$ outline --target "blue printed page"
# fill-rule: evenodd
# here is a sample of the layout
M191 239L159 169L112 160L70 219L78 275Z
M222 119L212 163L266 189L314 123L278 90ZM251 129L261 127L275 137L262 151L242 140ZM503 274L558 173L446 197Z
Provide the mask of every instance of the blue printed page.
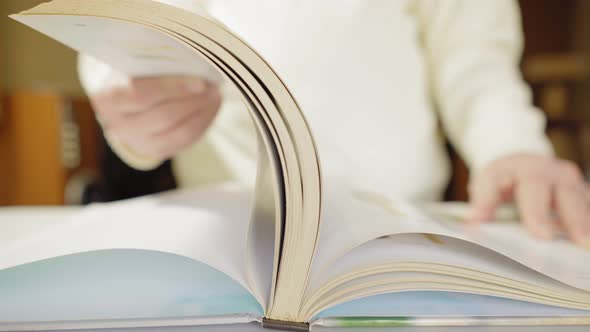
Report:
M40 261L0 271L0 323L23 322L117 319L132 319L247 314L263 316L263 309L250 293L227 275L206 265L188 258L160 252L136 250L108 250L77 254Z
M455 317L478 317L487 316L491 317L556 316L590 316L590 311L578 310L556 307L496 297L464 293L428 291L409 291L377 295L347 302L321 312L316 318L343 317L430 317L434 316Z

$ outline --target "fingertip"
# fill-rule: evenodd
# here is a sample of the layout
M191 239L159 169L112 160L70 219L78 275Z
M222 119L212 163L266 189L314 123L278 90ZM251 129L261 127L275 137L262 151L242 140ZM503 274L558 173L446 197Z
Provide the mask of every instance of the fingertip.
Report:
M482 224L491 221L494 217L494 208L481 206L473 205L470 210L465 219L468 224Z
M551 226L543 225L538 227L534 234L538 239L546 241L552 241L555 237L555 233Z
M541 240L550 241L554 240L556 236L557 230L549 223L531 223L532 228L531 226L530 232L533 236Z
M580 247L587 250L590 250L590 236L586 235L587 236L578 236L573 238L574 243Z

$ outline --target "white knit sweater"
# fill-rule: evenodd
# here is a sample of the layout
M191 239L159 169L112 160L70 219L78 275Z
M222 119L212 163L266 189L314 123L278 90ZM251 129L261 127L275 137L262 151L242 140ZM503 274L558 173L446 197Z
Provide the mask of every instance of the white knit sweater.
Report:
M544 132L544 118L532 105L530 92L520 76L518 66L522 43L518 7L513 0L210 0L165 0L165 2L192 10L205 10L240 35L266 58L284 80L300 104L310 123L318 145L324 173L345 178L354 183L371 187L394 196L416 199L437 199L448 182L449 170L441 133L441 127L474 170L501 156L515 152L552 153ZM220 115L205 138L177 156L174 161L176 175L182 187L232 179L251 184L255 175L256 143L248 115L238 98L228 91ZM81 78L89 93L126 80L117 73L88 57L82 57L80 65ZM161 161L135 157L132 152L114 143L119 154L133 166L144 169L156 166Z

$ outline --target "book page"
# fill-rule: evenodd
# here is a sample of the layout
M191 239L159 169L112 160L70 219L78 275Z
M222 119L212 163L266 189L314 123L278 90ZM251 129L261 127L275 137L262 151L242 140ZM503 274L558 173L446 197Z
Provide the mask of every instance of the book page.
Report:
M207 265L188 258L162 252L139 250L126 250L118 249L81 253L49 259L0 271L0 324L44 322L136 320L201 317L201 324L215 322L217 318L246 314L262 317L264 311L258 302L247 290L225 274Z
M280 235L284 229L282 211L274 202L282 201L281 191L276 188L280 182L275 179L271 170L277 162L268 158L268 154L264 151L260 151L265 146L259 136L259 153L256 189L257 194L255 198L247 240L246 266L248 270L249 282L257 298L261 299L263 307L267 308L272 304L273 284L278 272L280 251L282 239Z
M139 249L165 252L187 257L209 265L223 272L247 289L251 290L246 277L246 245L252 201L252 194L232 184L204 189L172 192L112 203L96 204L72 215L67 222L32 234L11 245L3 246L0 252L0 270L40 260L83 252L113 249ZM0 223L0 233L7 234L14 228L8 220Z
M334 261L356 247L374 239L388 235L406 233L420 233L424 232L448 235L457 235L456 232L447 229L426 217L419 214L414 207L401 201L394 201L381 193L364 188L354 188L347 186L345 181L338 181L341 179L324 178L325 197L322 212L322 220L319 245L313 262L312 275L328 266Z
M28 237L32 234L42 232L59 225L67 223L70 216L80 212L80 207L31 207L3 207L0 211L0 227L5 231L0 233L0 243L3 246L10 246L21 241L23 239Z
M352 250L321 271L314 275L305 298L318 297L317 292L331 281L340 279L341 284L346 283L344 276L349 276L349 280L354 280L354 276L369 275L373 273L385 273L388 269L393 270L403 267L418 270L440 271L441 275L460 273L467 277L479 280L487 279L491 283L498 283L517 287L526 284L554 291L559 291L562 296L573 295L581 293L578 289L566 285L528 268L506 257L491 250L472 243L454 238L429 234L400 234L392 236L379 238L368 242ZM590 293L588 293L583 297L590 302Z
M590 291L590 265L583 262L590 262L590 251L575 245L567 239L561 238L551 241L538 240L528 233L518 220L518 216L513 209L507 208L500 210L496 221L484 224L476 228L468 227L464 224L465 217L469 207L464 204L431 204L423 207L424 215L428 215L431 220L444 227L459 233L459 236L467 240L485 247L511 258L533 269L553 278L582 289Z
M436 235L426 234L400 234L376 239L355 248L316 274L310 283L309 295L329 281L357 271L365 270L400 263L407 263L430 264L454 266L512 278L512 279L539 285L546 285L568 289L561 284L488 249L458 239Z
M475 317L485 316L489 317L516 316L528 317L535 316L566 316L587 315L588 311L563 308L503 298L466 293L415 291L408 291L371 296L341 304L321 312L316 318L343 317L397 317L401 316L408 317Z
M169 44L180 45L191 57L202 57L239 90L259 130L263 133L269 133L265 143L276 155L277 165L271 170L281 182L277 189L283 191L280 196L283 200L273 202L283 211L279 226L285 224L284 230L275 232L283 241L280 250L280 272L273 280L273 302L269 309L269 317L285 320L293 320L304 290L316 245L321 201L321 188L320 169L314 142L305 119L292 95L270 66L250 47L219 23L191 13L150 1L84 1L84 7L78 1L56 0L12 17L76 49L92 55L108 63L119 62L113 67L135 73L137 54L126 45L134 45L139 38L128 39L121 31L140 30L138 36L156 34L169 43L163 48L152 44L142 45L140 57L146 65L155 66L152 74L157 75L164 62L181 63L184 59L175 57L184 53L168 53ZM108 53L114 48L118 49L112 54ZM112 42L123 42L123 46Z
M55 16L23 16L15 15L14 18L43 32L80 52L91 55L112 66L119 71L131 77L162 75L197 75L219 83L224 80L221 74L211 63L177 40L146 26L125 21L109 19L102 17L76 16L64 16L57 20ZM273 265L277 256L279 247L275 242L275 229L280 234L282 225L276 225L280 216L276 202L281 201L280 195L275 187L276 183L268 183L268 187L257 189L258 194L255 201L251 196L247 201L257 206L254 212L254 221L245 231L247 241L244 259L238 260L240 265L246 264L246 273L242 277L265 308L270 301L272 284L278 267ZM279 167L277 157L268 142L273 141L270 133L259 128L259 142L258 183L277 182L274 170ZM243 111L247 113L247 106L242 103ZM245 218L250 212L245 212L241 219ZM240 165L229 165L234 168ZM229 84L228 88L235 88Z
M458 238L488 248L515 261L550 277L575 287L590 291L590 265L580 263L590 261L590 252L582 249L565 240L546 242L537 240L527 233L522 226L514 222L488 223L475 230L467 228L456 219L440 216L436 219L412 205L399 200L394 200L377 192L332 183L327 192L323 212L323 219L320 242L312 270L312 278L330 266L334 261L362 244L384 236L412 233L428 233Z

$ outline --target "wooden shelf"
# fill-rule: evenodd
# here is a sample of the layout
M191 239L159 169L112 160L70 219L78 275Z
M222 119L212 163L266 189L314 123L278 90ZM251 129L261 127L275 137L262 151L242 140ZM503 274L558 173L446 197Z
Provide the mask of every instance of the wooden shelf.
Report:
M97 170L97 129L91 109L86 100L73 100L59 95L36 92L16 92L4 97L3 102L4 113L0 127L0 205L64 205L64 196L66 183L71 176L81 169ZM79 127L79 137L64 137L66 115L74 117L75 125ZM70 154L79 152L78 161L74 166L71 162L66 162L67 154L64 150L68 145L71 150L73 144L79 144L80 150L69 151Z

